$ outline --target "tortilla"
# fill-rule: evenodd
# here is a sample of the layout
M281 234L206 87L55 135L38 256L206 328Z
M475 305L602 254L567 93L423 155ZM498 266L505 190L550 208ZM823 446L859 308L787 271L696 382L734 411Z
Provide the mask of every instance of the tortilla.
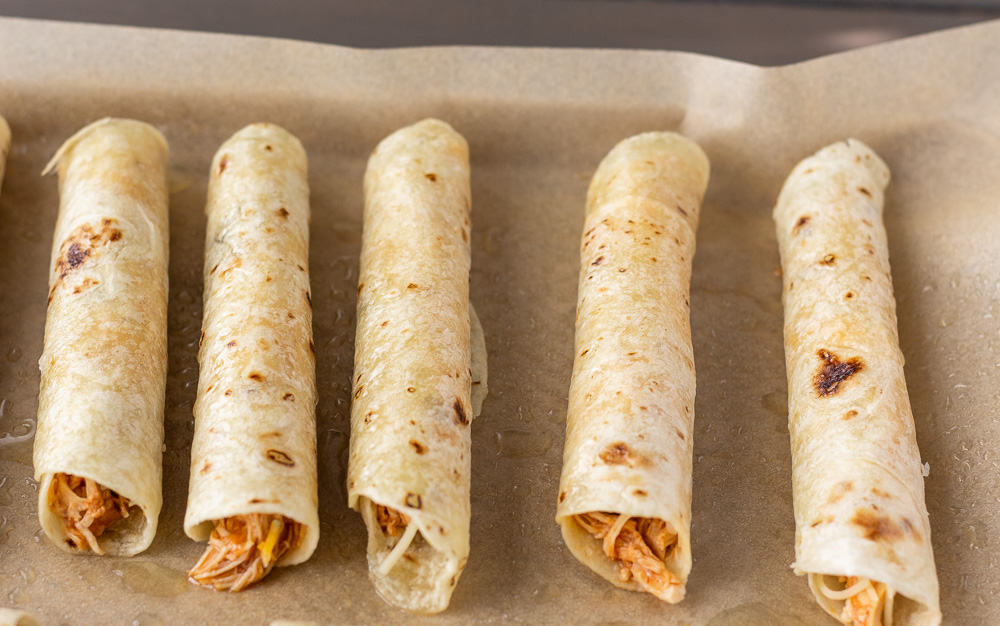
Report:
M853 139L824 148L794 167L773 210L783 269L785 322L784 330L796 532L795 573L806 576L818 602L831 615L847 623L939 624L941 619L921 465L898 339L896 314L882 211L889 170L883 161L865 144Z
M161 467L166 361L168 240L167 142L156 129L139 121L107 118L87 126L63 144L46 169L59 168L60 206L50 264L49 295L43 350L40 360L41 378L34 455L35 478L39 483L39 519L48 538L67 550L131 556L147 548L155 536L161 503Z
M365 177L365 210L358 294L358 308L348 483L349 506L361 512L367 526L369 571L377 592L387 602L413 612L433 613L445 610L469 554L472 387L485 381L471 371L469 283L470 257L470 191L468 149L465 140L446 123L430 119L399 130L382 141L371 155Z
M654 132L637 135L619 143L601 162L589 188L581 251L573 375L571 382L563 467L556 518L568 547L577 559L620 588L650 592L671 604L683 599L692 561L690 542L693 422L695 379L690 323L689 289L696 229L709 174L709 160L697 144L675 133Z
M40 622L29 612L17 609L5 608L0 608L0 626L40 626Z
M319 536L315 413L317 399L308 259L310 210L306 152L297 138L274 124L253 124L240 130L222 145L212 161L209 181L204 276L204 311L199 359L200 367L188 502L184 523L186 535L198 541L210 539L209 550L190 574L194 582L236 592L267 574L274 565L293 565L307 560L315 549Z
M2 186L5 172L6 161L11 145L11 132L8 124L2 115L0 115L0 186Z

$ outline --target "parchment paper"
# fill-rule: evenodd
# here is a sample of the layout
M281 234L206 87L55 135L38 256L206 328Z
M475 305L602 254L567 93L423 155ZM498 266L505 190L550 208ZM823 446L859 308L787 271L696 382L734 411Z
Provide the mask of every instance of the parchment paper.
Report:
M782 68L767 69L684 53L467 48L366 51L278 40L0 19L0 108L15 137L0 207L0 606L29 608L50 624L125 624L266 623L279 619L345 623L400 622L661 623L725 625L829 623L792 570L793 533L778 258L770 213L783 179L798 160L832 141L854 135L872 146L893 168L885 212L907 375L922 456L930 465L927 492L946 624L1000 622L1000 451L1000 350L1000 276L1000 22L926 36ZM469 140L472 160L473 252L471 291L485 329L490 357L490 396L473 429L472 553L449 610L436 618L412 618L381 603L366 576L364 524L346 505L344 483L364 163L376 142L394 129L431 115L447 120ZM694 565L685 601L677 607L612 587L571 558L554 519L571 364L578 248L587 184L600 159L620 138L649 129L679 130L700 142L713 162L693 266L692 317L697 374L693 527ZM56 180L37 175L60 142L85 123L105 115L136 117L157 125L170 140L172 165L169 349L163 508L158 536L149 551L133 559L73 557L48 544L37 527L30 463L45 307L47 263L57 206ZM230 133L253 121L274 121L301 137L309 154L313 217L311 266L316 342L322 537L311 562L274 572L264 584L236 596L196 589L183 576L203 548L182 535L197 367L206 180L211 154Z

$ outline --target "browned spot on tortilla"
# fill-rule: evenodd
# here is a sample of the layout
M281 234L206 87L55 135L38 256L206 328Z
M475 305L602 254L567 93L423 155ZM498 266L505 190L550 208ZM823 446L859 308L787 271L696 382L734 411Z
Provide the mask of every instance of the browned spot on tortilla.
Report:
M424 177L432 182L436 182L437 178L437 177L435 173L426 173Z
M469 420L466 411L461 402L460 399L456 398L453 406L455 413L455 417L458 424L465 425L469 425Z
M210 470L211 466L211 462L207 460L206 460L201 468L199 473L201 474L205 474L206 473Z
M389 323L389 321L387 319L380 324L381 327L386 327Z
M846 494L854 489L853 482L849 481L841 481L834 486L827 501L830 505L838 501Z
M567 495L565 491L560 492L560 493L558 498L560 503L564 501Z
M270 431L260 435L260 438L264 439L262 438L275 437L273 438L281 437L281 433L277 431Z
M359 398L362 393L364 389L364 385L359 385L357 389L354 394L355 399Z
M219 165L219 174L222 174L225 170L228 164L228 155L223 155L220 160Z
M846 420L852 419L858 415L858 411L856 410L849 410L844 414L843 419Z
M263 382L264 380L264 376L258 372L251 372L248 376L249 379L259 382Z
M875 255L875 250L873 246L870 244L866 244L865 243L864 248L867 254L871 255Z
M276 463L289 467L294 467L295 463L289 455L285 452L273 449L268 449L265 454L268 459Z
M58 279L63 279L72 271L78 268L88 259L96 255L109 243L121 240L122 232L114 227L118 220L110 218L104 218L99 225L83 224L74 229L61 244L60 252L55 265L55 271L58 275Z
M584 349L580 354L581 357L585 356L589 351L589 347L588 349Z
M688 213L679 205L677 205L676 208L679 213L685 217L688 217Z
M407 285L407 289L417 289L418 287L418 285L414 283L410 283Z
M215 387L215 386L213 383L206 388L206 391L207 393L212 391Z
M845 299L850 299L854 297L854 296L853 292L852 292L848 291L850 292L845 293Z
M248 501L249 504L270 503L274 503L278 502L276 500L272 500L257 498L253 498Z
M904 529L912 535L916 541L922 541L922 536L913 523L909 519L905 518L901 518L901 522Z
M294 401L295 399L294 394L289 392L285 393L282 399L285 401Z
M827 516L823 518L815 521L809 527L814 528L822 524L828 523L832 522L834 518L831 516Z
M683 440L687 439L685 435L680 429L675 427L675 433L679 439Z
M231 348L236 346L237 344L236 340L230 340L226 345L226 347Z
M232 389L228 389L224 392L224 396L228 397L232 396L233 392L233 390Z
M307 303L310 307L311 308L312 307L311 296L310 291L306 291L304 292Z
M637 489L633 490L633 495L640 497L644 497L648 495L646 491L641 489Z
M602 254L602 256L598 256L591 264L592 266L596 266L601 264L605 258Z
M359 283L357 291L357 292L359 296L364 287L365 286L363 282L362 282L360 283Z
M407 552L403 554L401 558L415 564L419 562L418 561L414 556Z
M282 218L285 219L290 215L289 211L286 208L282 207L275 211L277 215Z
M873 223L869 220L867 219L863 219L861 220L863 224L869 227L873 227Z
M605 463L611 465L626 465L633 466L635 463L635 458L627 444L623 442L617 442L609 445L599 454L599 458Z
M265 148L266 151L272 151L273 149L271 145L266 145Z
M426 451L426 447L419 442L415 440L410 440L409 445L413 447L416 453L420 455L424 454Z
M415 494L409 491L406 495L404 502L406 506L418 510L422 508L422 498L420 494Z
M864 195L870 198L873 197L871 193L867 188L858 186L857 190Z
M807 225L812 217L804 215L799 217L794 226L792 231L793 235L799 233L803 227Z
M315 349L314 344L312 340L310 340L308 344L308 348L310 352L314 357L315 355Z
M874 541L894 541L902 538L903 534L902 528L886 516L877 513L871 509L858 509L850 521L861 529L864 538Z
M814 376L813 382L819 397L828 397L838 392L843 383L860 371L864 370L864 364L858 356L842 361L834 354L826 350L821 349L816 353L823 362Z
M407 387L406 391L410 393L414 393L416 390L416 388L412 386L408 387Z
M830 265L834 264L836 260L836 256L831 253L826 255L821 259L820 263L824 265Z
M265 277L265 282L270 282L272 281L272 277L268 275L268 276Z
M870 491L875 496L888 499L891 498L891 494L875 487L873 487Z
M288 319L292 320L296 319L294 314L292 312L288 312L287 316L288 318Z
M626 272L626 268L622 267L617 270L621 273L622 273Z
M214 275L214 274L217 270L219 266L219 263L217 263L211 268L210 273L210 275Z

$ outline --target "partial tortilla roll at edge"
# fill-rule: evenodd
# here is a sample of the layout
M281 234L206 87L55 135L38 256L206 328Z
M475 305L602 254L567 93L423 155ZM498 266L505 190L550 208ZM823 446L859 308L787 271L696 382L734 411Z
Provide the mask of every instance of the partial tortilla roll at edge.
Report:
M689 317L689 288L698 218L709 175L709 160L697 144L676 133L654 132L634 136L619 143L602 161L590 185L582 242L575 343L575 361L571 384L563 467L556 518L568 547L577 559L618 587L649 592L670 603L682 600L692 561L690 543L692 452L695 376Z
M277 125L259 123L242 128L221 146L212 161L207 204L204 312L199 362L200 368L188 501L184 524L186 534L197 541L209 540L208 550L189 575L196 583L236 592L266 575L273 566L298 564L311 557L319 537L315 411L317 399L308 258L310 210L306 152L297 138Z
M35 478L39 483L39 520L48 537L65 550L132 556L148 547L155 535L161 503L161 466L166 362L168 238L167 143L158 130L140 121L106 118L83 128L60 148L47 169L59 167L60 205L50 266L49 295L41 369L37 432L34 447Z
M4 177L7 157L9 153L11 145L11 131L9 125L2 115L0 115L0 188L2 188Z
M395 132L380 143L371 156L365 176L365 216L360 271L348 485L349 505L363 514L368 533L369 571L378 594L388 602L413 612L432 613L445 610L469 554L472 388L469 288L470 250L470 191L468 149L466 141L445 122L425 120Z
M941 622L938 589L919 452L904 375L882 209L890 170L867 145L853 139L826 147L793 168L773 210L783 269L785 322L784 326L796 534L795 573L807 575L816 600L830 614L848 624L934 625Z
M27 611L9 608L0 608L0 626L41 626L41 622L33 615Z

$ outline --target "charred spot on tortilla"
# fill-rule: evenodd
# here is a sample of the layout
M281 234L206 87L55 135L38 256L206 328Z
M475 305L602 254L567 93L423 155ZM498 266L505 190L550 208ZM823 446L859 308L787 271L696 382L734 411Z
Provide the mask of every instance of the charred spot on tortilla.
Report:
M287 401L294 401L295 397L293 393L289 392L283 395L282 400Z
M820 264L829 266L834 264L836 260L836 256L830 252L820 260Z
M903 537L903 530L886 515L881 515L871 509L858 509L850 521L861 529L863 538L874 541L894 541Z
M308 344L308 348L310 353L314 356L315 356L315 348L314 344L312 340L310 340Z
M257 372L251 372L248 376L248 378L257 382L263 382L265 379L263 375Z
M273 449L268 449L265 454L267 459L276 463L289 467L294 467L296 462L285 452Z
M591 264L592 266L596 266L601 264L605 258L602 254L602 256L598 256Z
M426 451L426 447L419 442L415 440L410 440L409 443L414 449L417 454L424 454Z
M283 219L287 219L289 215L289 211L286 208L282 207L275 211L277 215Z
M864 195L870 198L872 197L872 194L867 188L860 186L856 189Z
M228 155L223 155L219 162L219 174L221 175L225 170L228 164Z
M559 502L563 502L565 500L566 496L567 495L565 491L561 491L559 495Z
M418 510L422 508L422 498L420 494L416 494L408 492L405 497L404 503L407 507Z
M312 306L311 295L309 291L304 292L307 303L310 307L311 308Z
M407 285L407 289L417 289L418 287L418 285L412 282Z
M111 242L116 242L122 240L122 231L114 227L118 220L110 218L104 218L97 229L90 224L82 224L72 231L60 247L60 255L56 262L56 270L60 279L65 277L72 271L78 268L100 248Z
M853 376L864 369L863 361L859 357L855 357L842 361L834 354L827 350L821 349L816 353L822 362L814 377L813 382L819 397L826 397L836 394L844 383Z
M217 263L211 268L210 273L210 275L214 275L214 274L217 270L219 266L219 263Z
M436 174L432 173L426 173L425 176L426 179L432 182L436 182L437 178Z
M469 425L469 420L466 411L461 402L460 399L456 398L453 406L455 413L456 420L459 424L464 425Z

